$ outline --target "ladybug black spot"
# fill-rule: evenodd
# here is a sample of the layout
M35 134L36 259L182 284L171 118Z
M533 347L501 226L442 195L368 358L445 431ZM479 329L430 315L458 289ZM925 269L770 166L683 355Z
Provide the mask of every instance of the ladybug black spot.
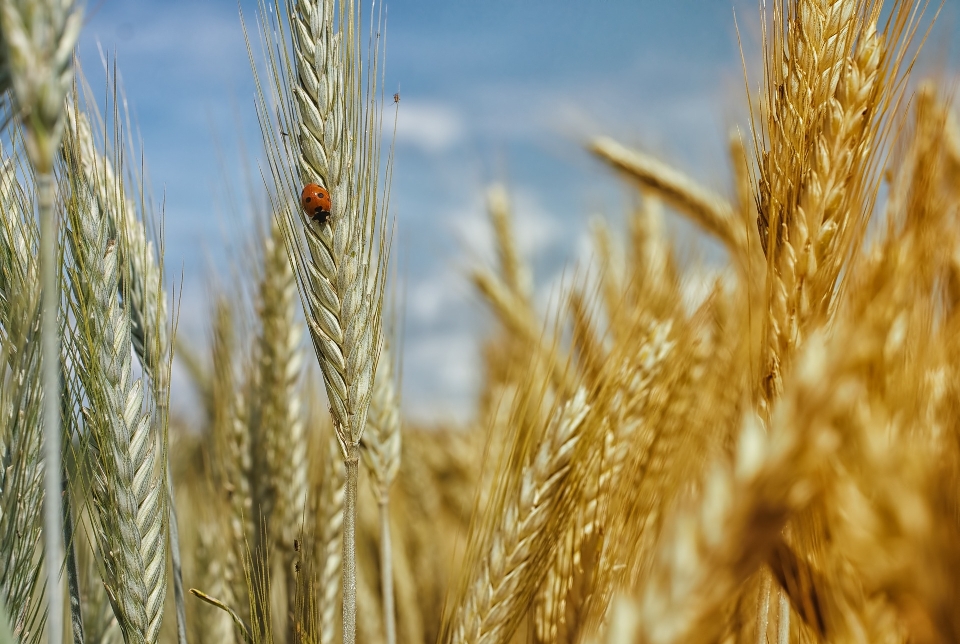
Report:
M312 201L312 197L308 196L307 196L304 201L307 203L309 203Z

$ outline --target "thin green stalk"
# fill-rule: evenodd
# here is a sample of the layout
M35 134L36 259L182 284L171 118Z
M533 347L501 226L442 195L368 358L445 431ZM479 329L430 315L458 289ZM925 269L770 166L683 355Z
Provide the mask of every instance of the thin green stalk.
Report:
M389 518L389 492L384 491L379 500L380 526L380 546L381 550L380 563L383 618L386 634L386 644L396 644L396 625L393 580L392 545Z
M343 532L343 560L342 564L343 582L343 644L354 644L356 637L356 565L355 532L357 509L357 495L359 464L359 447L355 445L348 445L347 456L344 461L346 485L345 492Z
M44 515L44 535L47 576L47 631L49 644L61 644L63 635L63 590L60 582L59 565L63 558L61 492L60 364L60 345L58 311L60 298L58 260L58 224L53 207L55 188L52 173L46 172L37 175L40 227L40 254L42 294L42 318L41 322L44 448L45 478Z

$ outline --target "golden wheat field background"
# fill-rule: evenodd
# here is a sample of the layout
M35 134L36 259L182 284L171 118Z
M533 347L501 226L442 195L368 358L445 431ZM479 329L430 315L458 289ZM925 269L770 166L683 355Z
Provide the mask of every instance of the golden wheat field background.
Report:
M203 309L208 341L178 333L183 294L164 254L163 211L151 191L119 69L109 69L104 93L74 68L73 52L85 19L72 0L0 0L0 108L4 112L0 213L0 644L43 642L369 644L686 644L722 642L959 642L960 622L960 134L949 76L919 74L939 6L916 0L770 0L737 25L743 46L743 118L729 133L729 187L722 191L645 151L595 131L582 152L623 182L631 207L622 220L592 219L592 261L570 262L550 307L542 308L509 189L496 182L485 193L496 256L462 277L497 322L483 344L476 412L466 423L415 423L403 412L404 277L396 243L404 225L391 208L396 115L404 104L387 83L387 11L349 0L264 0L243 21L262 145L248 190L263 212ZM685 218L723 248L722 265L706 270L670 221ZM171 383L174 363L189 373L192 400Z

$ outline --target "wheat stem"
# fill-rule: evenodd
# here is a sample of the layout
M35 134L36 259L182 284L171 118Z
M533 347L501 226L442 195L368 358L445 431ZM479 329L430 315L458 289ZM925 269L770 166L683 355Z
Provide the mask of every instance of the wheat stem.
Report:
M356 636L356 597L357 593L356 540L355 532L357 509L357 495L359 464L359 449L355 446L350 446L344 461L345 483L342 569L343 573L343 644L354 644Z
M757 621L757 644L767 644L767 634L769 622L771 591L772 585L770 575L763 571L761 573L762 577L758 600Z
M778 603L778 644L789 644L790 638L790 616L791 608L789 599L781 587L777 589Z
M62 640L63 591L59 571L59 564L63 558L62 529L61 486L60 363L60 327L58 317L60 298L60 274L58 252L58 223L53 207L55 186L52 174L42 171L37 177L40 226L40 268L42 288L42 312L41 321L43 402L45 487L44 510L44 533L47 568L47 605L48 617L47 628L50 644L59 644Z

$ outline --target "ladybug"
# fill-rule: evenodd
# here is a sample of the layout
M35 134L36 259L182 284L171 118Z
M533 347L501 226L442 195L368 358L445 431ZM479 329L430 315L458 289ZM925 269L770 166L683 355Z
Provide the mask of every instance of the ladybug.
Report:
M331 214L331 210L332 204L329 192L324 188L317 184L310 183L305 186L301 193L301 206L304 212L312 219L317 222L322 224L327 222Z

